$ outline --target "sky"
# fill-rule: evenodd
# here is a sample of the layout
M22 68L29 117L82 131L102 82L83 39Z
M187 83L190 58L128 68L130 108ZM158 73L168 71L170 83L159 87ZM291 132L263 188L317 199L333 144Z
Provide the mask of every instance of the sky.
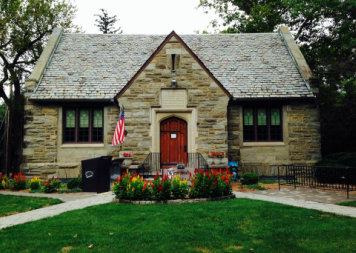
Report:
M212 31L213 29L208 27L210 21L218 16L211 10L207 15L202 8L197 9L200 0L110 0L71 0L77 7L77 17L73 22L81 27L87 33L101 33L95 25L95 14L99 14L102 7L108 11L109 16L117 15L119 20L114 27L121 27L124 34L169 34L173 29L179 34L192 34L197 30L203 30Z

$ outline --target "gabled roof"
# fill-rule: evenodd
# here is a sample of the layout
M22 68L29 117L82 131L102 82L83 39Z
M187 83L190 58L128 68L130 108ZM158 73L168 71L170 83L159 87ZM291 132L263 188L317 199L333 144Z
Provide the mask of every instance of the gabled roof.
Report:
M54 53L52 58L39 83L37 88L30 98L35 100L50 99L112 99L133 78L167 37L163 35L111 35L89 34L63 34ZM225 34L203 35L183 35L179 37L221 85L235 98L301 98L314 97L307 84L299 72L279 33L264 34Z

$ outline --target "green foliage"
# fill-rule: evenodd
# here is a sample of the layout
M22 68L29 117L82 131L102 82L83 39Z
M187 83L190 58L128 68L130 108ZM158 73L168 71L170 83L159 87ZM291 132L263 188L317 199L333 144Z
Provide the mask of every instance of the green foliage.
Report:
M257 184L259 181L259 176L257 174L253 173L247 173L243 174L241 178L242 178L242 183L246 185L248 185Z
M265 184L278 184L278 180L272 180L264 179L266 180L261 180L258 182Z
M43 182L43 186L42 191L45 193L52 193L58 191L61 186L61 184L60 180L56 179L57 178L52 177L52 179Z
M243 186L244 189L249 189L264 190L268 190L259 184L251 184L249 185Z
M70 180L67 184L67 188L70 189L78 188L82 189L82 178L74 178Z
M70 189L64 189L58 190L59 195L60 194L67 193L73 193L82 192L82 189L80 188L74 188Z
M188 195L193 198L211 198L218 197L231 194L232 187L231 184L232 180L232 176L228 170L210 170L209 172L205 172L196 168L195 175L191 179L192 184L191 186L191 190Z
M317 0L313 1L303 0L253 0L249 1L239 0L200 0L199 6L205 10L214 9L223 22L223 27L219 26L217 20L212 21L213 26L218 29L223 29L221 33L242 33L271 32L275 31L281 26L288 26L313 72L320 82L320 111L321 117L322 151L324 155L337 152L348 151L356 151L354 143L356 139L356 95L356 21L356 0L350 0L343 1L337 0Z
M158 174L156 175L152 184L152 188L153 196L155 199L156 200L169 200L172 193L172 185L167 175L164 176L162 180Z
M40 189L41 185L41 182L37 181L33 181L35 182L31 182L30 185L30 189L32 190L36 190Z
M172 193L174 197L174 198L179 199L185 198L189 191L189 187L186 180L184 181L181 180L180 175L175 175L172 181Z
M115 29L114 25L119 19L118 20L116 15L115 15L111 17L108 15L107 10L103 9L99 9L102 13L103 14L99 14L93 15L99 17L95 21L97 24L94 25L100 28L98 29L105 34L120 34L123 32L120 27L117 29Z
M28 211L56 204L63 203L61 200L57 199L44 198L36 197L30 197L18 196L4 195L0 194L0 217ZM2 252L10 252L7 250L0 250Z
M72 21L76 14L76 9L69 0L0 0L0 69L0 96L8 107L11 112L11 119L10 120L12 133L10 137L12 143L10 153L12 159L9 158L10 170L14 171L18 171L17 165L20 158L22 143L22 136L18 133L22 133L22 124L24 103L23 90L24 79L28 77L41 54L48 38L55 27L62 27L67 31L79 31L78 27L73 25ZM9 85L13 91L11 98L8 94Z
M347 206L356 207L356 201L346 201L348 202L343 202L338 204L338 205Z
M64 213L60 215L0 230L0 252L33 253L43 253L64 252L67 246L73 246L73 252L99 252L112 253L123 252L127 253L146 252L152 252L159 253L168 252L191 253L195 252L228 253L250 252L267 253L286 252L307 253L323 253L327 252L348 253L355 252L356 224L356 219L339 215L269 202L246 199L231 200L189 204L173 205L126 205L113 203L89 207ZM92 243L94 248L87 249Z
M351 153L353 152L347 153L348 152L344 152L340 153L330 154L324 157L322 157L324 158L315 165L320 166L339 166L344 167L348 166L355 167L356 169L356 153Z
M120 176L116 181L113 186L113 191L117 198L119 199L142 200L151 200L152 198L152 189L151 185L148 184L148 181L143 181L143 178L138 175L137 174L133 176L132 177L130 173L123 173L123 176Z

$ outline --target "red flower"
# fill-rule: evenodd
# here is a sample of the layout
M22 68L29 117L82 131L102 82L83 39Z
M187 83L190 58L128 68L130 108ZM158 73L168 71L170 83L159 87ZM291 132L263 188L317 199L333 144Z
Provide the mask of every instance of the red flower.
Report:
M220 153L222 154L222 156L226 155L223 153L225 152Z
M216 184L214 181L212 185L215 186Z
M226 184L230 183L229 182L229 180L226 180Z
M196 184L195 183L194 179L192 182L192 185Z
M209 173L207 171L205 175L207 178L209 175Z
M223 174L222 179L225 180L225 175L224 176Z
M209 179L211 179L211 175L209 173Z

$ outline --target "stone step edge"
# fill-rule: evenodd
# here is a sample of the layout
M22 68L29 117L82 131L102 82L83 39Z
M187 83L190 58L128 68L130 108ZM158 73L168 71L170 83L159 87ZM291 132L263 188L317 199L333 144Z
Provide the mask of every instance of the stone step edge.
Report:
M233 194L229 195L227 195L219 197L208 199L210 198L205 198L185 199L178 199L162 201L147 201L141 200L137 201L137 200L118 199L114 196L112 203L132 204L137 204L135 205L142 204L140 205L160 204L172 204L191 203L198 203L212 201L216 201L227 200L236 198L237 197Z

